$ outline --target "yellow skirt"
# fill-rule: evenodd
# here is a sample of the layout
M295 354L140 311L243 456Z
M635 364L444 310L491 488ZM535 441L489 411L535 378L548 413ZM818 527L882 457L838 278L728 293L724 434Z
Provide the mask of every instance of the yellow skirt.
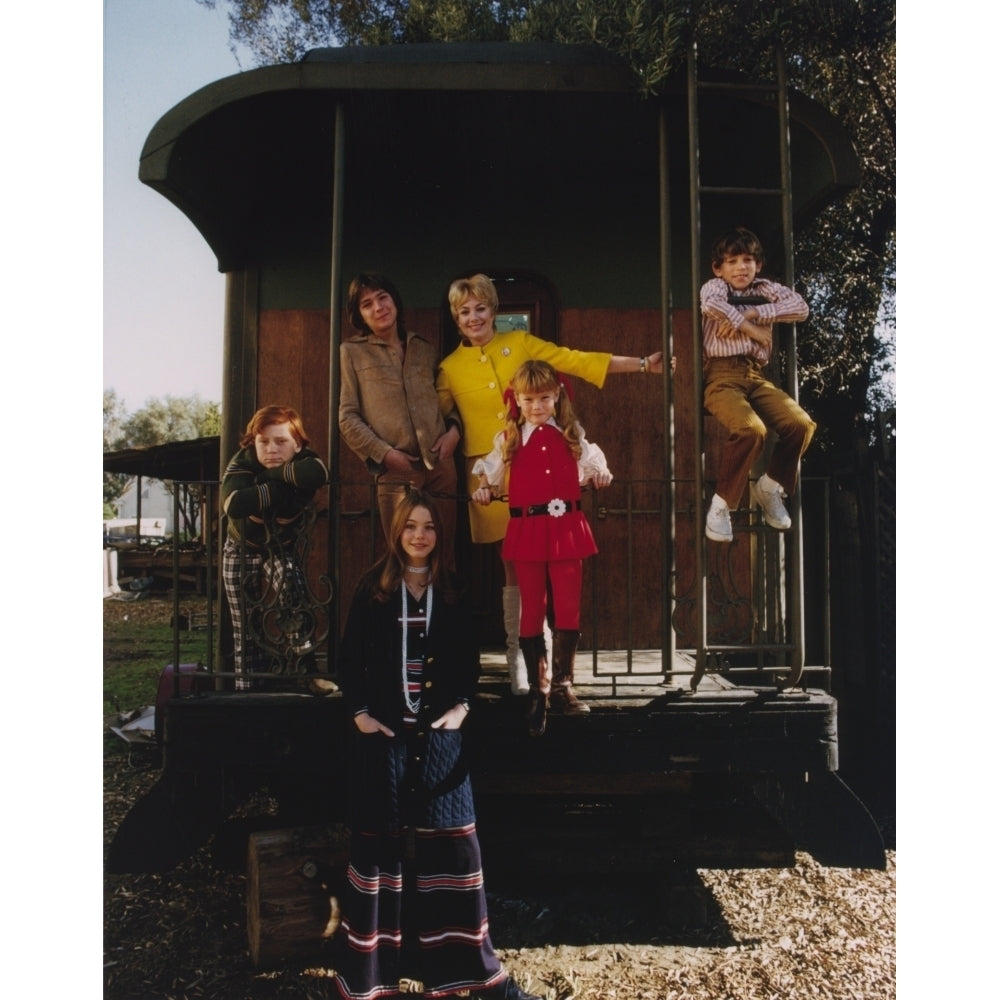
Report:
M487 544L502 541L505 536L510 517L508 502L495 500L486 507L471 500L468 504L471 539L474 543ZM478 487L478 476L473 475L472 468L478 456L466 459L467 494L471 496Z

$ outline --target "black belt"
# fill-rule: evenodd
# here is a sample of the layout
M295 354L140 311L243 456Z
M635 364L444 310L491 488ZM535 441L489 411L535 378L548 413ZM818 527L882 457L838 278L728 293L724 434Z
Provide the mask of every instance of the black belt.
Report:
M767 364L750 355L732 355L734 356L714 357L710 357L706 359L706 367L714 363L747 364L752 364L762 368Z
M526 507L510 507L510 513L511 517L534 516L552 513L556 516L560 516L567 511L574 510L578 511L582 509L582 501L578 500L572 501L556 499L546 504L531 505ZM562 509L559 509L558 513L550 512L550 505L557 504L562 505Z

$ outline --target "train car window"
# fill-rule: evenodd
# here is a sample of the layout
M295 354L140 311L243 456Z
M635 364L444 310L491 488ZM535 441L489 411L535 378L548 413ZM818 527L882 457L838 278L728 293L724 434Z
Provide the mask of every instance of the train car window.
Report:
M498 312L495 318L496 325L498 332L507 332L523 330L523 331L532 332L531 325L531 317L529 312Z

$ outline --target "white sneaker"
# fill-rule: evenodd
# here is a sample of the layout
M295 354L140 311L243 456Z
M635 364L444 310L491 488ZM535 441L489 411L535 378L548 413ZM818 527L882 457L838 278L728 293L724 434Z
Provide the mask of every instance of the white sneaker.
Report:
M711 540L719 542L731 542L733 538L733 531L728 506L719 506L711 505L707 515L705 530L706 536Z
M765 522L770 526L778 530L788 530L791 526L791 519L782 501L782 494L780 486L771 479L764 486L760 485L766 477L762 477L759 481L750 483L750 493L751 501L761 507ZM774 482L774 489L767 488Z

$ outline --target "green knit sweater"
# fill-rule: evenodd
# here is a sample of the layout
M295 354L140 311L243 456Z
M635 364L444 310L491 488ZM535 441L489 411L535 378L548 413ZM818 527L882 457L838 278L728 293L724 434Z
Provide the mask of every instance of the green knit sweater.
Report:
M326 467L317 454L305 447L289 462L277 468L267 468L258 462L254 448L250 446L236 453L226 467L221 486L221 508L228 518L228 536L237 542L244 536L248 544L262 544L266 537L264 519L271 514L279 525L292 523L302 512L318 489L329 481Z

